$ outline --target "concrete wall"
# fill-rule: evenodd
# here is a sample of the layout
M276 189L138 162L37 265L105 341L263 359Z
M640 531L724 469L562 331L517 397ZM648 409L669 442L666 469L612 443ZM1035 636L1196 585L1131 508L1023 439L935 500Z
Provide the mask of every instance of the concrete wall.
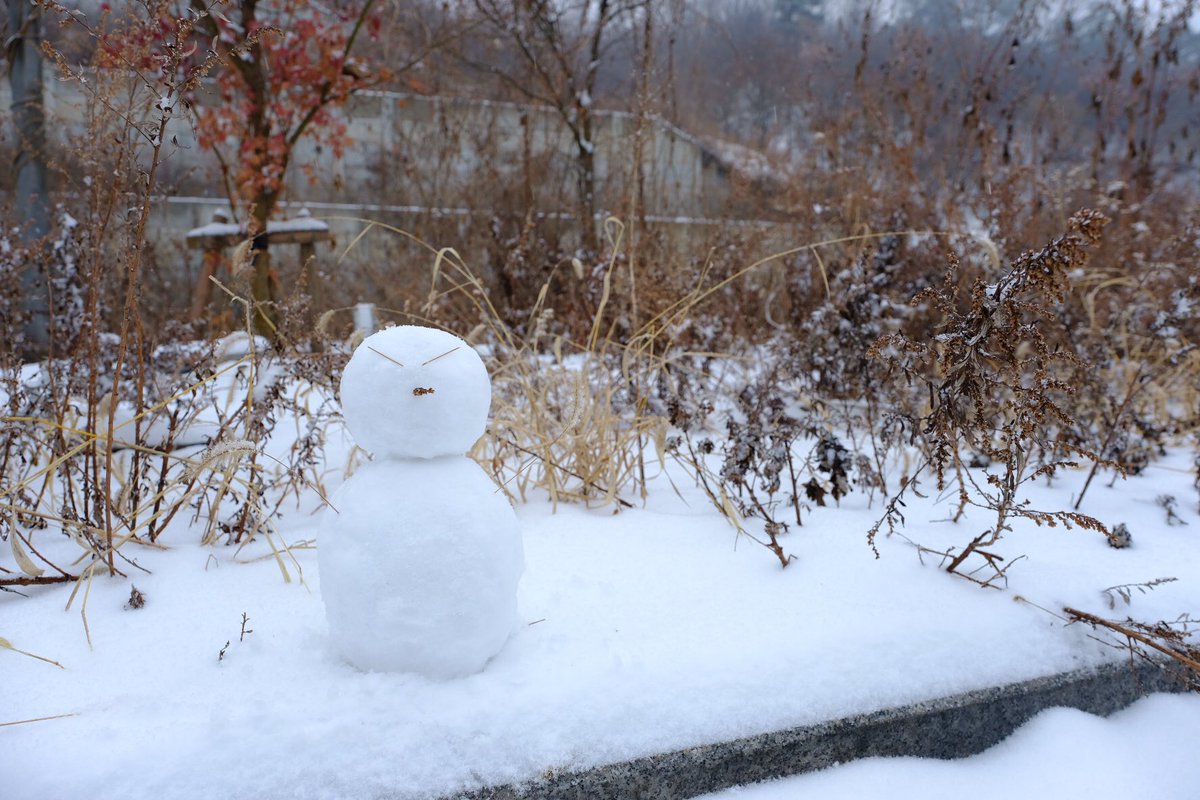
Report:
M357 205L376 204L429 209L523 212L530 207L545 215L573 214L576 206L574 145L553 109L518 104L369 91L335 113L347 124L349 142L339 159L329 147L305 140L297 147L290 172L288 199ZM642 211L656 217L716 217L724 212L729 194L728 171L713 152L693 137L656 117L642 120ZM597 111L595 137L598 208L607 213L629 213L637 168L637 119L626 113ZM160 174L160 183L170 194L219 197L221 192L215 157L199 148L186 119L176 119L170 129L178 144L166 147L167 157ZM76 82L51 79L45 82L47 115L51 137L60 140L86 129L88 99ZM9 108L9 86L0 81L0 108ZM2 139L11 147L11 124L4 114Z

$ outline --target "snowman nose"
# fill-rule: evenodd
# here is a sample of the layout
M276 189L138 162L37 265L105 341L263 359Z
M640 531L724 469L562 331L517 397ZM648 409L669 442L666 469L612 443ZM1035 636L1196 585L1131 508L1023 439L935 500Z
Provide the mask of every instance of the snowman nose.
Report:
M413 395L418 397L427 395L431 395L435 393L435 391L432 387L428 388L420 387L415 387L412 391Z

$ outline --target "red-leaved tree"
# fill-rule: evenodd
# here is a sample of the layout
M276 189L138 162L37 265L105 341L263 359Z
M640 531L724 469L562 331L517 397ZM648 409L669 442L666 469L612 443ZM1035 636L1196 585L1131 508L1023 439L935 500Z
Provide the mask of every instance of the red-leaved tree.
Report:
M347 141L345 125L331 111L355 93L386 79L388 72L354 56L355 43L378 33L380 22L375 0L346 0L326 2L299 0L190 0L191 10L199 17L195 28L204 46L218 53L225 65L216 78L220 102L205 102L194 105L200 145L217 155L228 196L245 219L254 242L252 290L256 331L269 335L274 334L276 282L271 266L265 227L283 194L285 178L297 144L304 136L318 141L338 159Z

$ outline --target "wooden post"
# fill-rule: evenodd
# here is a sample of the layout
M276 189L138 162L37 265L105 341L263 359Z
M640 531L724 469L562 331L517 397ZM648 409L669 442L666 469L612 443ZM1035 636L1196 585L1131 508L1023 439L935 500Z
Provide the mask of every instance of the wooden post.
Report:
M203 260L199 278L194 288L193 298L189 316L189 322L195 323L205 316L211 294L212 284L211 278L216 275L222 260L222 249L218 247L206 249L203 254Z
M304 276L304 280L310 297L310 310L315 314L323 310L323 282L317 266L315 255L315 245L313 241L304 241L299 244L300 252L301 268Z

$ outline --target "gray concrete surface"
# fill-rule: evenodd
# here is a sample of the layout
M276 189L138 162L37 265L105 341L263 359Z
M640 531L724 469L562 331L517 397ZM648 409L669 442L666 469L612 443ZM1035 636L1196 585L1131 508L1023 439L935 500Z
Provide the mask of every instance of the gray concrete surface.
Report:
M1152 692L1182 691L1183 684L1172 670L1145 663L1122 662L938 699L897 708L661 754L575 772L550 772L531 783L490 787L454 797L464 800L596 800L604 797L625 800L672 800L688 798L737 785L812 771L861 758L877 756L911 756L957 758L979 753L1002 740L1039 711L1062 705L1105 716Z

